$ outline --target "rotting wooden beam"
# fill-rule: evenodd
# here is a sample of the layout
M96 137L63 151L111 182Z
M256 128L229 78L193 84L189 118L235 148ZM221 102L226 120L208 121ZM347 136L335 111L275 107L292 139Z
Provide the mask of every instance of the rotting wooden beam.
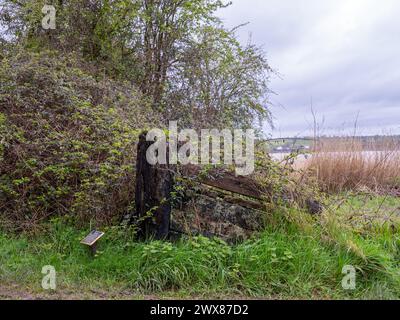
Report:
M202 183L216 188L228 191L259 200L263 200L263 187L259 184L250 178L243 176L235 176L234 172L223 171L221 172L217 169L208 171L206 177L201 177L203 172L201 166L190 165L186 165L181 167L181 174L184 176L196 178Z

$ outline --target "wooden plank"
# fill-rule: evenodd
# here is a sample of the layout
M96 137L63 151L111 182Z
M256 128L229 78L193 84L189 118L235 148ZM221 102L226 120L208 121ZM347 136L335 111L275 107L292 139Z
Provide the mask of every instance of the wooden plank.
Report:
M224 201L229 203L251 209L260 210L262 211L266 209L265 202L256 199L252 199L241 197L235 197L235 195L232 195L225 190L215 188L204 184L204 186L197 191L201 194L213 198L220 198Z
M181 168L181 174L185 176L197 178L201 183L220 189L228 191L249 197L261 200L263 195L263 187L252 179L247 177L241 176L237 176L233 173L225 171L221 171L217 169L209 171L206 177L203 177L202 174L203 170L200 166L190 165L186 165Z
M266 210L266 206L260 202L253 201L245 199L230 197L225 197L224 200L226 202L241 206L242 207L257 210L264 211Z

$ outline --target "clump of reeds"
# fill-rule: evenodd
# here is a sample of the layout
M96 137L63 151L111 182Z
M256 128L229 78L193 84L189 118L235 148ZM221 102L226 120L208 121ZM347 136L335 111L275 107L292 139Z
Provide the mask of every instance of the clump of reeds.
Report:
M311 170L322 189L329 192L338 192L346 190L352 190L366 187L374 191L391 190L395 192L400 190L400 137L385 136L373 138L357 137L324 138L316 139L313 155L307 163L307 168Z

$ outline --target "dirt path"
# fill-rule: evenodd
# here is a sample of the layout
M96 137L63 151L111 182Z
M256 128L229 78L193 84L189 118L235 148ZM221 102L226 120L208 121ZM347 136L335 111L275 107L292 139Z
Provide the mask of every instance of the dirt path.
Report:
M91 290L83 292L79 292L79 290L67 290L69 289L58 290L54 292L36 292L33 290L14 284L7 285L5 284L0 284L0 300L107 300L111 299L122 300L155 300L159 297L150 295L142 296L127 291L115 292L109 292L97 290Z
M201 296L184 295L171 292L164 293L161 295L141 295L127 290L113 291L114 292L97 290L82 291L78 288L74 289L57 289L55 292L37 291L15 284L0 284L0 300L160 300L158 299L167 300L175 299L180 300L190 299L199 300L205 299L228 300L247 300L251 297L223 295L209 296L205 297ZM266 300L273 299L270 297L264 297L256 299Z
M35 298L34 296L26 291L22 291L18 286L10 286L0 285L0 299L5 300L34 300Z

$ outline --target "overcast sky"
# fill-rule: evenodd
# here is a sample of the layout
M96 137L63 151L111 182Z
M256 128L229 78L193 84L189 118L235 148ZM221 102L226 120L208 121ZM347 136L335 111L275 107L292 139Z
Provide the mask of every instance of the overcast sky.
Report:
M309 134L312 126L311 99L320 124L324 118L323 133L328 134L342 132L349 133L357 118L360 134L400 133L400 0L233 0L233 5L219 13L226 25L230 27L246 22L250 22L237 33L245 44L251 35L252 42L264 48L270 65L280 73L282 80L275 76L270 88L278 94L272 97L275 105L272 109L275 119L276 128L272 135L279 137ZM266 127L267 133L271 130Z

